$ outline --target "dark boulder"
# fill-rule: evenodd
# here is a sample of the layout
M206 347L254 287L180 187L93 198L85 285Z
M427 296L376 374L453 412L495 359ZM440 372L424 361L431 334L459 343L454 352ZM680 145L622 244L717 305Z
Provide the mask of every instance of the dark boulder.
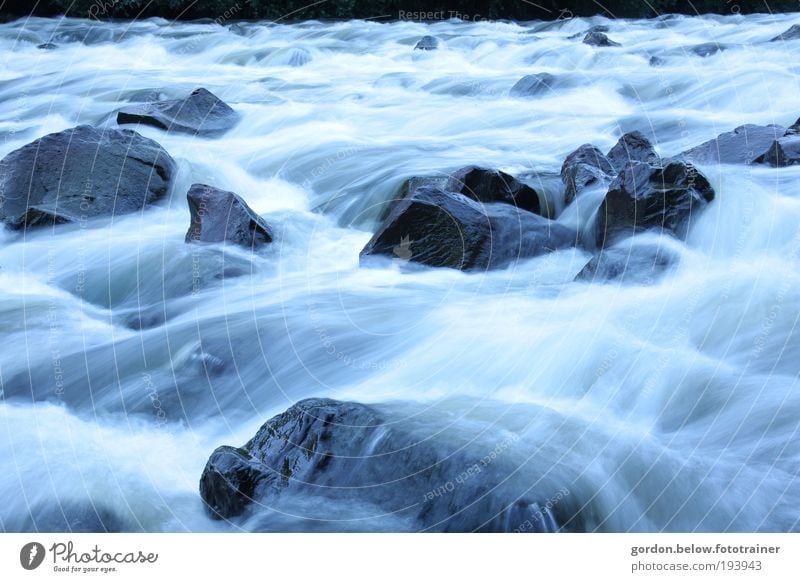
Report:
M655 283L667 270L678 262L678 257L663 246L655 243L637 244L638 237L631 237L611 247L602 248L583 268L575 277L575 281L594 282L609 282L614 281L623 283L645 285Z
M624 134L605 156L614 168L615 173L621 171L629 162L636 161L654 164L658 163L660 159L658 155L650 142L644 135L637 131L635 131Z
M239 116L234 110L206 89L200 88L192 92L189 97L183 99L160 101L125 107L117 112L117 124L141 124L150 125L163 130L209 136L218 136L233 128L239 122Z
M578 235L569 228L527 211L503 203L481 204L463 195L424 186L397 204L376 233L361 252L362 262L370 256L380 256L418 263L433 267L447 267L464 270L486 269L503 267L517 259L536 256L575 244Z
M510 204L537 214L540 214L540 201L538 193L532 188L506 173L497 170L472 166L467 166L455 172L445 185L444 190L450 192L456 192L480 202L486 203L499 202Z
M355 504L370 512L402 518L408 531L509 532L519 528L532 515L536 517L525 531L559 531L559 524L570 522L571 530L582 527L575 509L567 499L550 509L545 502L554 492L543 479L535 491L526 479L508 479L519 468L498 457L489 462L478 438L462 447L418 434L413 422L395 416L389 408L323 399L302 400L265 423L253 438L241 448L222 446L212 453L200 479L200 494L213 518L231 519L246 512L256 513L292 506L292 499L319 500L323 506L339 503ZM327 527L343 528L334 522Z
M703 163L750 164L765 154L772 146L774 142L784 136L786 128L775 125L761 126L748 124L738 127L732 131L721 134L716 138L703 143L681 154L680 157L690 162Z
M795 130L790 130L786 136L774 141L771 147L763 154L754 160L755 163L765 163L777 167L791 166L800 163L800 135L796 135Z
M588 45L598 47L618 47L622 44L612 41L605 33L594 31L596 32L590 32L586 34L582 42Z
M269 227L264 220L253 211L239 195L202 184L193 184L186 195L191 213L191 223L186 236L186 242L223 242L236 244L249 248L255 248L271 242L273 238Z
M34 226L83 221L97 216L115 216L139 211L162 197L168 192L175 169L175 162L159 144L131 130L102 129L89 126L78 127L45 136L7 155L0 163L0 219L12 229L22 229Z
M615 172L613 165L601 151L591 144L584 144L566 157L561 169L561 178L565 188L565 202L569 205L585 188L601 186L609 183Z
M200 486L200 495L213 517L225 519L240 515L254 499L256 486L264 479L264 468L259 467L259 462L255 460L247 449L223 446L216 449L209 459L201 477Z
M536 97L550 92L556 87L557 82L557 78L553 75L549 73L538 73L524 76L512 86L509 93L511 97L528 98Z
M800 39L800 24L795 24L785 31L771 39L772 40L769 42L784 41Z
M705 177L690 164L680 161L671 161L661 165L652 165L640 162L632 162L622 170L612 184L598 211L597 218L597 245L602 248L614 243L617 239L649 229L664 229L680 236L684 234L683 229L693 214L701 210L714 199L715 193Z
M58 48L58 45L53 43L47 42L48 43L44 43L37 45L37 48L43 50L54 50Z
M439 42L437 38L432 36L426 35L421 38L415 45L414 50L434 50L438 48Z
M403 181L393 198L386 203L378 219L382 221L392 212L397 203L406 198L420 187L427 186L443 189L449 178L442 176L414 176Z

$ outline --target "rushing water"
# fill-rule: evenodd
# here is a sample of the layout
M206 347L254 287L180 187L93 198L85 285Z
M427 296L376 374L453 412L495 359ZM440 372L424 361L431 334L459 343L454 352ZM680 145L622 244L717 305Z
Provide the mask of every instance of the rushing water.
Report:
M595 208L563 208L558 171L566 154L589 141L606 151L624 131L641 130L663 155L673 155L744 123L789 125L799 116L797 65L800 41L767 43L800 17L763 15L630 21L579 19L548 23L433 23L173 24L162 20L109 24L70 20L33 19L0 25L0 157L42 135L84 123L113 126L113 111L146 89L173 98L205 86L241 112L242 123L220 139L201 139L141 127L140 132L162 144L180 164L171 198L142 214L0 236L0 381L8 393L0 408L0 530L116 528L138 531L232 530L254 524L211 521L197 493L198 478L211 451L220 444L242 445L269 418L304 397L321 396L392 405L427 422L432 436L445 425L501 443L517 479L555 482L594 517L591 527L601 530L797 530L799 526L800 337L796 331L800 302L800 167L701 166L718 197L692 224L687 241L664 240L681 262L653 286L572 282L592 253L581 249L561 251L488 273L403 269L397 264L360 269L357 255L377 226L382 205L408 176L446 173L471 163L500 167L546 192L553 216L583 228ZM277 241L263 253L183 243L189 220L185 192L196 181L237 192L274 227ZM520 77L535 72L552 72L561 85L536 99L510 98L509 89ZM321 503L311 498L291 515L261 520L260 529L300 529ZM622 48L593 48L568 37L603 22ZM328 529L348 529L350 507L325 508ZM38 400L9 397L8 390L28 378ZM727 48L703 59L687 49L712 40ZM439 51L411 50L424 33L441 38ZM404 529L405 523L377 517L362 528ZM36 48L49 40L59 46L52 51Z

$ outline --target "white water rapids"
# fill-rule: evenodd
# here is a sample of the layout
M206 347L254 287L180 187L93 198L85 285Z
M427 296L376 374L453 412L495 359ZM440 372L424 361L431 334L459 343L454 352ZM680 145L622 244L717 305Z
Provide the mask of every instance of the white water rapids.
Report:
M31 19L0 25L0 157L48 133L83 124L115 126L112 113L144 89L174 99L205 86L242 114L237 128L215 140L139 128L140 133L161 143L180 165L171 197L139 215L0 235L0 381L3 387L29 376L43 391L36 400L8 397L0 405L0 531L113 528L136 531L218 531L250 526L210 520L198 495L198 478L215 446L244 444L264 421L305 397L322 396L368 403L392 403L427 420L433 437L446 425L502 443L511 432L519 438L500 453L520 469L508 478L555 483L592 517L591 528L603 531L783 531L800 529L800 333L800 167L700 165L717 197L692 223L687 241L661 240L681 257L678 266L653 285L573 282L592 254L583 248L559 251L486 273L359 266L359 252L374 232L382 206L407 177L451 172L469 163L497 167L546 192L553 214L566 223L584 225L586 212L564 207L558 174L565 155L588 141L607 151L625 131L640 130L668 157L745 123L790 125L800 114L798 63L800 41L768 42L800 17L759 15L632 21L577 19L550 23L370 22L217 25L156 20L112 24L73 20ZM239 193L275 230L276 240L264 253L184 243L189 217L185 193L196 181ZM564 83L534 99L509 98L509 89L521 76L548 71ZM317 512L316 500L290 514L262 520L261 529L297 529ZM567 37L603 23L619 48L596 48ZM337 519L316 529L354 529L347 505L325 511ZM704 58L687 49L714 40L727 49ZM441 39L438 51L411 50L425 33ZM366 529L403 529L405 524L377 517ZM91 42L69 41L90 28Z

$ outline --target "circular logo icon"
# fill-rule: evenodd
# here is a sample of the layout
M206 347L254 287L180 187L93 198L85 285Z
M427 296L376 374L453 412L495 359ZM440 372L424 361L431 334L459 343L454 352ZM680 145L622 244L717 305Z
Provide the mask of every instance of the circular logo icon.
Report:
M41 565L45 557L45 549L43 545L37 542L30 542L23 546L20 552L20 562L23 568L27 570L33 570Z

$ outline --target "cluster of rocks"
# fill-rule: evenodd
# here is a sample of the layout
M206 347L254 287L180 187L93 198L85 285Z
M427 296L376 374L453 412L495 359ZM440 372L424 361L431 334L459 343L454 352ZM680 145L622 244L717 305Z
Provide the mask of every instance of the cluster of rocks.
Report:
M542 196L534 188L503 172L494 169L469 166L454 172L449 179L414 177L403 184L377 231L361 252L362 264L376 256L419 263L434 267L447 267L465 270L483 270L503 267L520 258L531 257L582 244L579 232L541 214ZM688 219L715 198L708 180L686 159L661 159L649 141L640 133L632 132L622 136L606 155L591 144L584 144L566 157L561 169L565 202L572 203L589 189L603 188L606 192L596 216L596 247L601 253L608 247L639 232L653 230L683 236ZM600 272L590 265L607 265L608 259L595 257L580 278ZM613 275L615 269L600 269Z
M166 196L174 182L177 164L161 145L131 129L104 128L82 125L45 136L12 152L0 161L0 220L13 231L67 223L81 223L96 217L115 217L142 211ZM271 228L237 194L201 184L193 184L187 194L191 218L186 242L226 242L253 248L272 242ZM186 99L160 100L123 108L117 112L117 124L149 124L165 131L215 137L233 128L238 122L238 114L211 92L203 88L193 91Z

